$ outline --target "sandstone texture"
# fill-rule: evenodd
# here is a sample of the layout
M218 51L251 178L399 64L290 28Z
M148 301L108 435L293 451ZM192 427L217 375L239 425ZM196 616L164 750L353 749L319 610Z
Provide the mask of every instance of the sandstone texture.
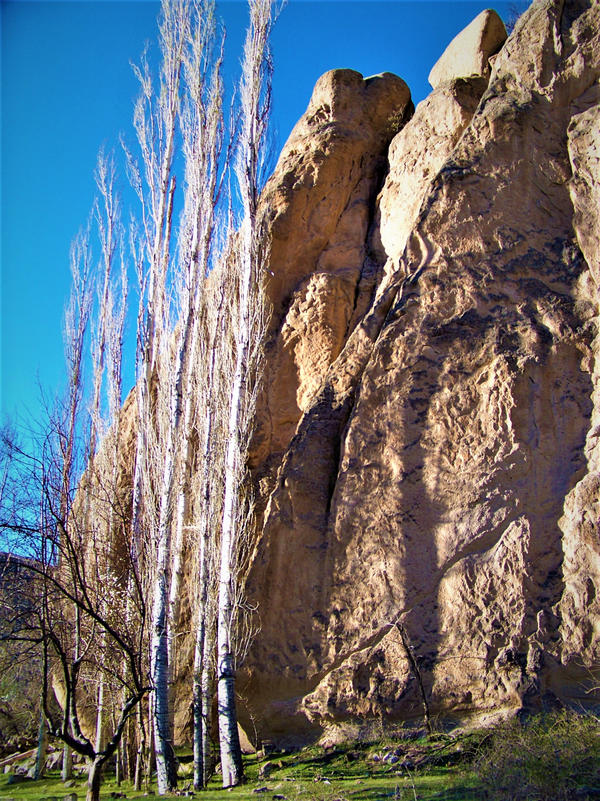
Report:
M401 122L413 112L409 89L399 77L388 73L365 79L354 70L334 70L323 75L317 83L305 115L298 122L283 149L274 175L269 181L263 195L264 224L271 248L271 278L267 289L273 310L267 354L265 393L258 415L254 452L254 464L278 464L293 435L302 413L306 412L330 364L337 358L348 336L369 270L367 236L385 169L389 142Z
M447 82L451 82L457 78L471 76L489 76L490 70L489 59L499 51L506 39L506 32L503 22L494 10L484 10L469 25L454 38L430 72L428 79L431 86L435 89Z
M449 720L481 719L558 703L594 703L585 681L600 659L600 393L598 315L600 268L600 6L591 0L535 0L504 44L504 29L494 12L484 12L452 43L429 77L435 91L413 111L406 84L389 73L366 79L351 70L335 70L319 79L307 111L290 136L263 198L263 221L271 244L270 291L273 313L252 460L262 520L246 586L249 600L257 605L260 630L238 675L241 724L260 738L299 743L373 719L418 720L423 710L418 686L395 622L401 621L420 665L431 712Z
M409 236L414 228L421 205L437 174L451 154L464 130L470 121L487 86L487 80L480 77L470 78L457 78L432 92L417 108L409 124L393 139L388 154L389 168L385 183L378 199L376 214L378 225L376 232L379 259L384 261L386 272L396 272L400 267L400 262Z

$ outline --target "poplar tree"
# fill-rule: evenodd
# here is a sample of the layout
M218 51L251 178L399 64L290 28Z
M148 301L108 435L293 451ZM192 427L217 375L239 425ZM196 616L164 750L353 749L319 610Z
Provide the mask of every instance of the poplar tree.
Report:
M271 63L268 44L271 21L271 2L252 0L239 91L239 127L230 126L229 137L237 136L235 173L242 212L239 230L230 232L221 257L223 268L208 279L215 262L214 237L222 179L233 144L223 156L223 94L221 78L222 41L215 46L214 4L208 1L194 3L164 0L160 24L161 66L159 91L154 92L147 59L136 69L142 90L134 116L142 167L128 154L131 178L142 204L136 251L140 289L137 385L138 432L133 485L133 533L145 550L152 606L150 654L153 691L152 708L159 794L177 786L169 690L174 670L174 633L178 616L183 549L196 549L199 585L195 655L196 785L205 783L209 761L207 726L212 663L214 560L215 546L220 545L217 639L220 734L224 784L237 784L241 778L241 762L234 697L234 644L231 640L239 590L236 565L245 535L246 451L254 405L264 326L262 256L256 215L263 145L269 109ZM178 141L181 145L185 174L182 217L176 249L173 245L174 165ZM194 447L199 448L200 496L204 500L192 525L186 526L186 486L194 471ZM219 297L216 317L207 307L206 282L217 288L208 303ZM204 375L206 391L198 388L197 375ZM196 541L185 540L184 531L195 531Z
M132 536L145 551L145 564L149 574L146 583L151 595L152 610L150 629L150 669L152 684L151 715L154 739L159 793L163 794L176 787L177 779L169 703L170 669L168 647L169 626L168 613L169 578L172 556L170 506L175 464L175 429L180 409L170 351L171 322L170 291L170 265L172 253L172 220L175 185L173 166L180 108L180 87L184 52L189 34L189 6L183 2L166 0L162 3L159 34L161 60L158 91L154 91L151 70L145 53L135 71L142 88L134 110L134 122L141 159L140 168L131 153L127 152L131 180L140 200L141 220L134 251L140 290L136 371L136 390L138 429L135 458L132 505Z
M232 317L235 356L233 362L226 446L220 557L217 638L217 666L219 729L223 786L233 786L242 782L243 774L235 701L233 624L235 608L235 567L243 535L243 525L245 520L244 497L248 449L264 341L265 319L265 264L262 239L257 217L262 161L270 106L272 64L269 45L269 38L272 22L272 0L249 0L250 22L245 41L240 86L240 132L235 161L235 173L242 209L242 217L232 261L236 276L235 313Z
M171 690L173 682L183 554L192 553L199 587L193 613L195 632L194 688L195 786L205 786L210 770L210 710L217 685L223 785L232 786L242 781L242 767L235 706L236 617L243 583L240 567L252 530L247 462L265 333L264 250L257 212L271 85L271 0L249 0L250 21L245 42L240 83L225 149L222 79L223 37L217 33L213 0L163 0L159 25L160 65L156 87L146 53L134 70L141 86L133 117L138 156L125 147L128 174L139 201L139 213L130 230L130 252L138 281L136 381L131 404L137 418L129 496L124 497L120 458L123 445L121 370L127 288L113 161L101 155L96 176L100 197L95 213L102 259L94 277L87 233L76 241L73 251L73 295L65 323L69 386L66 400L36 468L40 490L41 568L37 571L40 594L38 621L44 659L43 707L52 732L89 760L88 800L98 801L103 766L116 753L135 707L142 723L141 699L151 690L148 712L154 739L159 794L177 787ZM95 736L87 736L81 723L81 704L92 697L96 707ZM62 715L55 719L49 700L50 676L60 676ZM220 218L232 153L237 195ZM84 383L84 350L92 339L91 387ZM175 165L184 169L181 202L176 199ZM197 492L197 503L187 501L190 486ZM174 208L182 208L179 226L174 223ZM232 208L242 209L235 224Z

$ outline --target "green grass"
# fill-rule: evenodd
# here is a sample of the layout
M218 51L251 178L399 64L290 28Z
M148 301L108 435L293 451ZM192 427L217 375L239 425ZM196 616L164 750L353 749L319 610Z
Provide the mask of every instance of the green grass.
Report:
M38 781L29 780L16 784L9 784L7 775L0 775L0 801L11 798L17 801L39 801L45 798L56 798L62 801L67 796L72 793L76 794L78 799L85 799L86 793L87 777L77 778L73 787L66 787L61 780L59 771L50 771L44 778ZM144 797L144 792L133 793L130 785L123 784L119 789L113 777L107 776L103 782L101 794L101 799L110 799L112 792L124 792L128 798L139 798Z
M364 801L417 799L423 801L442 799L449 801L474 801L477 797L472 774L447 765L456 750L456 742L448 740L448 744L435 740L422 740L414 743L382 742L366 745L352 744L326 749L316 746L292 754L274 754L260 761L255 756L245 757L246 784L230 790L222 790L218 773L206 791L196 794L196 798L204 798L208 801L276 801L275 796L282 796L288 801ZM17 801L31 801L54 797L60 801L70 793L75 793L78 799L85 799L86 777L76 780L75 786L67 788L61 783L59 772L53 772L38 782L29 780L13 785L8 785L8 776L0 774L0 801L9 797ZM382 755L399 748L412 761L425 759L425 767L408 768L373 760L375 755ZM144 791L135 793L127 781L117 787L113 777L107 774L102 784L101 799L110 799L112 793L121 792L128 798L146 797ZM191 764L187 762L180 766L180 789L191 789ZM266 778L259 778L259 771L268 761L273 769ZM258 794L252 791L266 787Z
M194 796L209 801L376 801L478 801L485 799L504 801L594 801L600 798L600 728L595 718L561 713L533 718L526 726L515 722L490 730L452 736L441 734L409 740L399 732L397 737L367 743L353 742L329 748L314 746L295 753L274 753L261 761L255 756L245 757L246 784L230 790L222 790L218 773L207 790ZM0 775L0 800L31 801L54 797L61 801L71 792L79 799L86 798L85 778L78 779L74 787L66 788L55 771L41 781L9 785L7 775ZM119 792L131 799L145 797L144 791L135 793L125 781L119 789L112 776L106 774L100 799L109 799ZM184 751L180 771L180 790L191 790L191 761Z
M268 760L276 769L265 779L256 781L259 786L265 786L274 794L284 795L288 801L374 801L378 799L417 799L424 801L443 799L450 801L469 801L476 798L474 777L470 772L457 765L449 767L448 763L456 762L458 742L447 738L432 738L413 742L383 741L367 744L350 744L327 749L312 747L296 754L270 756ZM375 758L397 751L398 762L391 764ZM248 776L254 780L256 767L248 767Z

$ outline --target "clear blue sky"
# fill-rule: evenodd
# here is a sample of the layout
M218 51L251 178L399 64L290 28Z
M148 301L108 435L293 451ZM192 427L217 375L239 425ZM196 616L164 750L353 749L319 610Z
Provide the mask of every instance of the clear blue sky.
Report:
M128 62L137 60L146 41L154 42L159 4L142 0L63 1L1 0L1 286L0 415L39 414L38 380L51 395L61 385L63 370L61 319L69 287L69 243L87 218L94 196L93 171L100 146L116 147L120 131L131 138L132 105L138 89ZM329 68L350 67L368 75L388 70L401 76L410 86L415 104L429 93L428 72L453 36L489 4L483 2L343 0L289 0L276 26L273 39L275 69L273 122L278 152L297 119L304 112L316 79ZM227 63L230 77L237 72L246 22L246 3L228 0L218 6L228 32ZM505 20L509 13L509 2L493 5Z

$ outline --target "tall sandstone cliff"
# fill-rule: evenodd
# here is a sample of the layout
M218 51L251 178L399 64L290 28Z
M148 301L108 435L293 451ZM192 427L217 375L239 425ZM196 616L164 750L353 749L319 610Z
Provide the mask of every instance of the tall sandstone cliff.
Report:
M483 12L450 46L430 74L433 92L414 110L405 82L388 73L365 79L352 70L334 70L319 79L307 111L291 134L262 199L271 242L270 296L273 306L263 394L259 406L252 458L262 522L247 582L250 599L257 604L260 629L238 678L241 723L262 737L299 742L369 718L416 719L422 713L418 686L394 621L401 620L419 663L432 713L451 719L479 718L583 697L586 673L600 658L600 409L598 312L600 272L600 7L597 0L535 0L505 43L504 26L493 12Z

